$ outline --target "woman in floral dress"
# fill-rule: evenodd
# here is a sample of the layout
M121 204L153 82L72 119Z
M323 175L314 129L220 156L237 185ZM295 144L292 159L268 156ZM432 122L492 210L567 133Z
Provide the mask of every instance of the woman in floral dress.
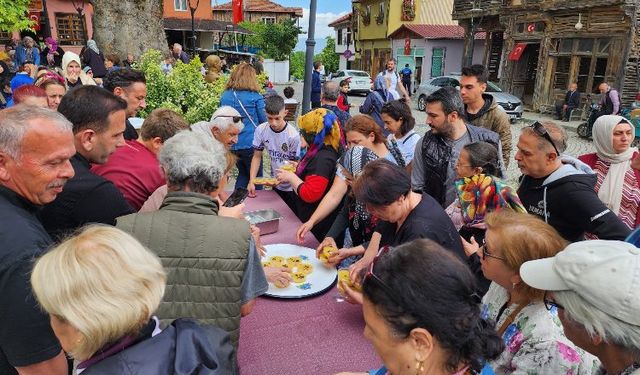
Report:
M567 244L554 228L533 216L527 214L510 211L490 212L485 218L487 229L484 244L478 248L477 244L465 243L466 247L473 246L481 259L483 274L493 282L483 299L482 313L485 318L493 320L506 347L502 355L489 363L497 375L506 374L547 375L545 374L565 375L592 374L598 367L599 362L595 357L581 350L565 337L556 311L547 311L543 301L544 292L530 287L522 282L518 270L524 262L553 256L564 248Z

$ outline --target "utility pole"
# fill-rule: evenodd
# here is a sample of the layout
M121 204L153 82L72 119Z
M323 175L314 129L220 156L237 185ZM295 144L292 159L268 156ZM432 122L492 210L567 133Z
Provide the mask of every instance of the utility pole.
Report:
M317 0L310 0L310 8L308 32L308 36L306 42L304 86L303 87L303 99L301 113L304 114L310 111L311 107L310 96L311 96L311 92L314 50L316 43L314 39L317 4Z
M195 6L192 5L192 1L190 0L188 2L191 18L191 44L192 58L196 56L197 55L196 48L195 22L195 13L199 5L200 0L196 0L195 2Z

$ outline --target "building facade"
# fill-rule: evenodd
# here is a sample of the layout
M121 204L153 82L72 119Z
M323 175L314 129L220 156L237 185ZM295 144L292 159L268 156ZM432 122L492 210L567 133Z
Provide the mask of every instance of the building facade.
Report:
M486 30L488 39L483 61L489 68L492 78L499 78L503 89L521 97L524 103L536 110L549 110L565 93L569 83L576 82L584 100L588 94L594 93L601 82L608 82L620 92L623 105L629 105L634 99L639 89L640 67L640 39L639 35L640 3L636 0L479 0L473 1L455 0L453 15L470 35L472 30Z
M328 26L333 28L335 32L334 36L335 40L335 51L339 56L339 65L338 69L343 70L352 68L353 61L355 60L354 43L352 36L352 13L349 13L341 17L330 23Z
M287 19L294 19L298 20L303 17L303 9L299 7L286 7L268 0L243 0L244 12L244 21L254 22L277 23ZM232 10L232 2L228 2L223 4L217 5L212 7L213 15L213 20L218 21L231 22L233 17Z

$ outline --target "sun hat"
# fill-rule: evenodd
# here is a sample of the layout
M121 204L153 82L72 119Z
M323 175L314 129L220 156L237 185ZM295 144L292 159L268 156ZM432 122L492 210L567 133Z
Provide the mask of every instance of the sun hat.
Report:
M525 262L520 269L520 276L524 282L534 288L549 291L560 291L571 290L603 312L629 324L640 326L640 249L631 244L622 241L600 240L591 240L572 243L554 257Z

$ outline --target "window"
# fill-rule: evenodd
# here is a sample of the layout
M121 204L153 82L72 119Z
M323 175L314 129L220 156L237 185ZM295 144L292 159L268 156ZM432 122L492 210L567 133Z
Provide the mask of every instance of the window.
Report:
M431 83L431 85L440 87L444 87L446 86L447 78L436 78L438 79L434 79Z
M383 24L384 22L384 14L385 10L384 6L384 2L380 2L382 3L379 3L379 9L378 14L376 18L376 23L379 24Z
M571 61L571 56L561 56L557 58L553 89L564 90L568 87L569 81L569 76Z
M606 69L608 64L608 58L596 58L595 71L593 77L593 82L592 93L600 83L605 82Z
M343 29L339 28L341 29L337 29L337 42L336 40L337 45L342 45L346 43L343 43Z
M65 45L76 45L81 46L85 44L86 37L84 27L83 21L77 13L55 13L55 20L60 44Z
M432 52L431 71L431 77L437 77L443 75L444 68L445 48L433 48Z
M351 43L351 29L349 28L347 28L345 34L345 45L350 45Z
M174 0L174 9L177 11L186 11L187 9L187 0Z
M589 72L590 72L592 57L581 57L579 62L578 79L577 77L578 91L581 92L588 92L587 86L588 88Z
M276 18L274 17L262 17L262 22L266 24L275 24Z

